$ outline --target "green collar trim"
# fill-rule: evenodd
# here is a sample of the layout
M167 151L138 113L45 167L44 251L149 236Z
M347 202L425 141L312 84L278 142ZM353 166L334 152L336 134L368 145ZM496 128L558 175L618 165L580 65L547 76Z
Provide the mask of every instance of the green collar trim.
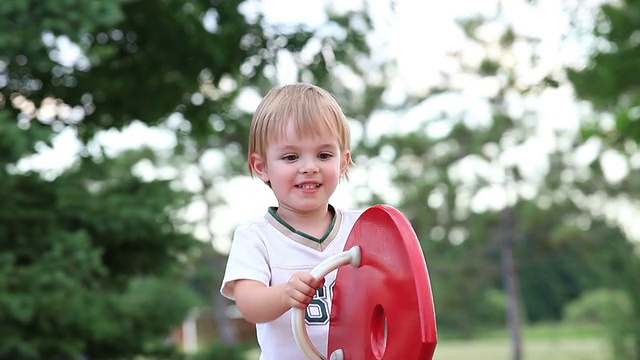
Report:
M283 220L276 212L278 208L276 207L269 207L268 212L275 220L291 232L310 240L315 242L321 244L327 239L332 232L334 228L336 221L336 212L332 205L328 204L328 209L333 215L331 223L327 231L322 238L317 238L313 236L303 232L297 230Z

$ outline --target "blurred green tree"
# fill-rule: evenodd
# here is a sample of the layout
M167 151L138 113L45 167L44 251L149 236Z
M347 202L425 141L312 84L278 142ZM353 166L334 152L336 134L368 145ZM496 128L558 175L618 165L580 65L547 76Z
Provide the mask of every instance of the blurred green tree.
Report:
M606 2L602 4L593 23L592 33L593 39L589 58L586 66L579 68L570 68L567 72L579 98L587 100L599 111L603 111L613 116L616 127L611 129L600 121L600 115L592 123L590 127L585 127L585 135L589 136L595 132L602 134L610 140L623 144L625 139L630 139L636 142L640 142L640 91L638 85L640 81L640 31L640 5L636 1L624 0L616 2Z
M218 297L216 284L196 288L204 293L194 294L184 279L195 277L219 280L225 257L207 249L191 235L195 225L182 217L185 205L198 201L206 205L206 215L194 221L208 224L222 198L216 188L219 183L245 170L244 151L251 111L240 99L244 93L261 95L277 82L279 59L287 55L295 61L295 80L317 83L336 93L352 114L358 112L359 99L368 99L368 109L380 97L386 85L374 75L387 70L372 71L366 61L370 51L367 39L372 22L365 10L337 13L329 9L325 26L321 30L304 25L282 26L267 23L259 10L259 2L233 0L50 1L41 3L7 0L0 7L0 192L4 198L0 216L0 333L0 356L18 359L74 358L82 354L93 359L131 358L140 354L162 358L176 355L162 343L165 335L185 317L190 307L203 305L203 295ZM178 146L166 153L145 149L114 155L104 150L94 136L106 130L121 130L135 122L172 132ZM39 173L25 165L25 159L52 145L52 138L64 131L71 131L82 141L79 155L70 170ZM367 74L365 95L342 85L341 73ZM224 313L225 303L216 301L223 340L228 343L236 340ZM154 169L173 168L168 176L156 171L145 178L133 170L142 163ZM205 158L213 152L223 155L223 167L215 172ZM186 191L183 174L195 172L199 185Z
M512 313L510 329L514 337L514 359L518 359L519 319L532 322L561 319L563 307L584 292L599 286L622 287L620 280L631 275L635 258L632 244L620 228L611 227L611 217L603 213L606 204L615 198L585 195L610 186L597 160L583 166L574 161L576 152L585 144L571 131L560 127L551 131L540 131L538 101L541 95L561 85L555 79L555 70L542 69L541 60L544 55L537 39L522 35L499 12L495 17L467 18L459 23L470 41L464 49L452 55L453 70L443 74L441 82L423 100L419 106L432 115L423 119L423 126L408 134L385 135L360 149L373 162L383 161L391 167L389 173L396 188L400 189L398 206L409 218L422 242L432 279L440 329L470 335L504 320L495 316L495 306L521 305L521 314ZM630 177L623 183L625 190L638 189L638 182ZM506 304L500 305L493 289L508 294ZM373 194L372 199L384 199L384 194ZM509 293L509 276L515 284ZM523 69L531 70L537 75L533 78Z
M584 186L585 193L595 194L604 193L613 198L623 199L637 207L640 166L638 162L640 154L638 147L640 143L640 52L640 4L636 1L624 0L613 2L604 2L600 7L592 28L588 29L592 39L589 57L584 67L567 68L567 73L579 99L588 101L594 110L591 118L585 120L583 127L583 139L591 141L595 140L603 149L601 153L607 152L615 154L621 159L626 172L621 180ZM632 316L628 319L627 334L632 337L632 350L628 352L616 350L624 355L618 357L640 359L640 292L635 277L640 261L637 256L623 265L624 270L616 280L623 288L631 300L632 306ZM602 157L599 161L592 162L590 168L594 173L604 174Z
M171 191L168 181L143 182L130 172L131 164L149 156L148 151L123 155L115 159L104 159L99 163L86 161L52 181L43 180L38 173L10 173L4 163L0 190L4 203L0 212L0 311L2 339L0 343L0 356L4 358L27 359L72 358L81 354L98 359L116 358L133 354L160 354L172 351L161 342L193 305L202 304L202 299L184 284L186 272L179 258L188 258L202 244L182 231L174 213L190 199L183 193Z

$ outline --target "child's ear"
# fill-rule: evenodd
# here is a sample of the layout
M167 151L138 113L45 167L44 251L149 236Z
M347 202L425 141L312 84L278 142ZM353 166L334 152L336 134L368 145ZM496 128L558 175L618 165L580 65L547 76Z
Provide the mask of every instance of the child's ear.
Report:
M266 169L266 162L263 157L256 153L252 153L250 157L250 166L252 170L263 182L268 183L269 179Z
M347 151L345 151L342 157L341 170L341 176L342 176L346 175L347 171L351 165L352 163L351 153L348 149Z

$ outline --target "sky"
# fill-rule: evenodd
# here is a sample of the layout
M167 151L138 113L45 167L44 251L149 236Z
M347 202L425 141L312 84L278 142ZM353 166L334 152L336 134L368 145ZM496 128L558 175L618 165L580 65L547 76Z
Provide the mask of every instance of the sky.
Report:
M452 0L444 2L405 0L395 0L393 12L389 9L387 1L368 0L378 32L372 38L378 56L393 58L398 62L398 71L393 81L395 92L420 94L439 81L441 71L456 74L456 65L447 54L460 50L470 62L480 56L469 46L454 19L482 14L489 16L495 12L497 0ZM541 38L540 48L545 55L536 69L523 69L521 75L522 81L536 82L544 74L568 63L579 64L585 58L587 46L582 42L563 39L559 36L567 31L570 19L562 7L565 1L553 0L539 0L539 7L532 7L523 0L502 1L504 13L519 34ZM275 199L269 189L257 179L244 176L220 185L228 205L220 208L212 222L218 240L214 245L223 252L228 248L230 233L237 224L263 214L268 206L275 205ZM538 171L540 166L538 151L549 147L550 135L557 129L576 131L579 120L579 110L574 101L571 89L563 87L542 94L538 106L539 123L536 136L524 146L514 150L513 156L523 160L532 172ZM413 109L394 121L389 121L388 114L382 114L371 119L371 136L376 136L395 131L406 132L416 128L421 120L443 111L453 116L462 111L460 103L468 104L467 110L476 111L480 120L487 111L478 99L491 90L491 84L467 82L458 98L437 97ZM268 22L280 25L300 23L316 28L326 21L324 7L328 1L271 0L255 1L247 1L244 10L248 16L262 11ZM176 140L168 130L150 129L139 123L134 123L122 132L113 130L100 134L97 141L112 153L145 145L159 149L171 149ZM43 170L51 179L74 162L80 147L72 131L66 130L53 140L53 148L42 147L39 154L20 163L18 167ZM372 170L354 169L348 182L343 181L330 201L337 207L352 207L360 195L354 189L363 184L386 195L389 202L395 202L401 196L385 176L370 177L370 173L383 174L388 172L383 166L374 164ZM72 61L80 56L77 48L61 39L61 61ZM356 0L332 1L339 10L358 8L363 2ZM188 216L196 219L203 214L202 204L196 203L186 211ZM294 81L294 75L283 68L277 76L281 84ZM619 164L607 173L614 179L624 176L624 166ZM260 99L256 95L245 100L247 109L255 108ZM483 35L491 39L499 29L487 28ZM616 164L620 159L609 153L606 164ZM207 238L205 230L201 228L196 233L203 240ZM496 194L483 194L486 199L496 199ZM144 174L146 168L142 166L137 170ZM527 56L526 50L522 49L520 56ZM592 154L597 144L591 147Z

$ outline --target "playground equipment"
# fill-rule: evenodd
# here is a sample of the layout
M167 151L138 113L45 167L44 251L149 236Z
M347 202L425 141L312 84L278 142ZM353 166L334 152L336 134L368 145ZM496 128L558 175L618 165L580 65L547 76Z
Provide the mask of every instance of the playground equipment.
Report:
M355 224L344 247L345 251L329 258L316 266L310 273L317 278L323 278L332 271L338 269L330 319L328 345L329 360L380 360L385 359L398 360L432 360L437 342L437 334L435 312L428 271L420 245L411 225L401 212L389 205L376 205L365 210ZM296 309L292 315L292 324L295 340L309 360L327 360L310 341L304 321L306 310Z

